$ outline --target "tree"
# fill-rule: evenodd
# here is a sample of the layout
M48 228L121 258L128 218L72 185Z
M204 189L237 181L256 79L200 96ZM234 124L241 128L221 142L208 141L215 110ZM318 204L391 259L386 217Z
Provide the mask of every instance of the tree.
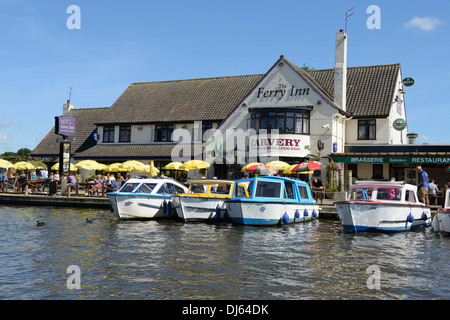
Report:
M29 157L32 152L33 151L27 148L22 148L17 151L17 156L22 157Z

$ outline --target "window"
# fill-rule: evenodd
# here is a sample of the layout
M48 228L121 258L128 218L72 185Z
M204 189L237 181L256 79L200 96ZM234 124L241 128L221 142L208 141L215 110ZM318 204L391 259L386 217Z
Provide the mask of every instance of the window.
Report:
M144 183L134 192L137 193L151 193L156 185L157 184L151 183Z
M155 136L154 138L155 142L165 142L172 141L172 135L174 128L174 126L172 125L156 125L155 130Z
M140 184L138 183L125 183L123 187L121 188L120 192L131 192Z
M373 175L372 179L383 179L383 165L381 164L373 164Z
M285 193L284 197L287 199L295 199L294 190L294 186L292 182L289 182L285 181Z
M358 120L358 140L376 140L376 120Z
M119 142L131 142L131 126L120 126L119 131Z
M113 126L106 126L104 127L103 128L103 142L107 143L110 142L114 142L114 137L115 127Z
M212 184L210 188L210 194L216 194L225 195L229 195L229 194L231 190L231 184Z
M298 189L300 196L301 199L306 199L310 198L308 196L307 188L306 186L298 185Z
M277 182L261 181L263 180L259 181L258 182L256 188L255 197L281 198L280 197L281 193L281 183Z
M247 197L246 190L245 191L245 186L239 184L237 185L236 186L235 193L234 197L237 198L243 198Z
M273 129L278 129L280 134L285 133L293 133L310 134L310 110L270 110L264 109L266 110L256 110L252 111L249 127L256 130L265 129L269 132Z

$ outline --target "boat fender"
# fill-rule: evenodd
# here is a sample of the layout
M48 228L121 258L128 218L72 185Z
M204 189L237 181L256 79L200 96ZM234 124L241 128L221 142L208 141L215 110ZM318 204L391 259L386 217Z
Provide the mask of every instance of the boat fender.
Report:
M412 213L410 213L407 218L407 220L409 223L413 223L414 221L414 215L413 217Z
M289 223L289 215L285 212L282 217L283 224L284 222L285 224Z
M216 219L218 219L219 221L220 217L220 213L221 209L219 204L217 204L216 209Z
M227 209L225 209L224 214L224 219L228 219L228 214Z
M426 213L424 211L422 214L422 218L421 216L422 220L425 220L425 222L428 218Z
M300 216L300 212L299 214L298 208L295 212L295 218L299 218Z
M170 216L172 211L172 203L170 200L167 205L167 212L168 216Z
M317 216L317 214L315 210L313 210L312 215L315 219Z
M309 216L309 213L307 209L305 208L304 212L304 216L306 217Z
M167 211L167 202L164 198L163 205L163 213L166 213Z

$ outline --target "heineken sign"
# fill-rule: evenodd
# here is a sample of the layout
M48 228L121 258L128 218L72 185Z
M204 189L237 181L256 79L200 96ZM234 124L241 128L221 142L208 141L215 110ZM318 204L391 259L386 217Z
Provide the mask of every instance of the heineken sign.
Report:
M402 81L403 85L408 86L408 87L413 85L415 82L413 78L407 77L408 78L404 78Z
M406 121L404 119L400 118L399 118L395 120L394 120L393 124L393 128L398 131L401 131L405 129L406 127Z
M397 157L381 156L334 156L333 159L334 162L350 163L400 163L423 164L450 164L450 156L446 157L444 156L440 157L438 156L434 157L416 156L401 156Z

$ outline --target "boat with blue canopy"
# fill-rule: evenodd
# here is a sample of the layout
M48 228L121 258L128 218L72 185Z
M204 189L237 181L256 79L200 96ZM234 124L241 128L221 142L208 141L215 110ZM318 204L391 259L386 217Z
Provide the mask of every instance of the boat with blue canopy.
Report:
M244 225L281 225L309 221L319 216L319 204L313 200L310 188L304 181L295 180L283 177L273 176L262 176L259 177L243 179L235 181L236 186L232 198L225 200L228 212L233 223ZM244 188L240 185L246 185L248 193L244 192Z

